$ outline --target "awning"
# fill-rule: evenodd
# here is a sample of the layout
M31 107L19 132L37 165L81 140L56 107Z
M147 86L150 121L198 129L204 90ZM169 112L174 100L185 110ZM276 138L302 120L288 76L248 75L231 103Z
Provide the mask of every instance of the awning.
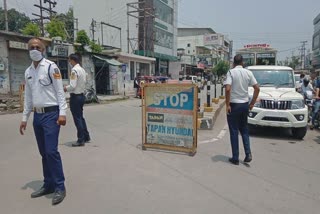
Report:
M173 56L159 53L155 52L154 53L150 51L146 51L146 53L144 53L144 50L137 50L136 49L135 54L142 56L146 56L151 57L158 58L162 60L171 61L176 61L179 59L175 56Z
M106 62L111 65L117 66L121 66L122 64L122 63L114 59L110 59L103 57L95 55L93 55L94 57L98 59Z

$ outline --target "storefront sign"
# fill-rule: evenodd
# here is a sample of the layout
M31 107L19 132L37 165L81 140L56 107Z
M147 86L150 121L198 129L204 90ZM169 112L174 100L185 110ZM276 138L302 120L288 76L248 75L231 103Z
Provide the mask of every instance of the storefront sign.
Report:
M26 43L19 42L13 41L9 41L9 48L20 49L24 50L28 50L28 44Z
M221 34L207 34L209 35L204 35L204 45L221 46L223 46L224 40L224 36Z
M143 104L143 148L154 148L163 149L182 152L186 152L195 155L197 143L196 110L197 93L196 86L192 84L148 84L143 87L144 95L142 100Z
M53 48L51 55L53 56L68 57L68 46L60 45L54 45Z
M268 44L247 44L249 45L245 45L244 48L267 48L271 46Z

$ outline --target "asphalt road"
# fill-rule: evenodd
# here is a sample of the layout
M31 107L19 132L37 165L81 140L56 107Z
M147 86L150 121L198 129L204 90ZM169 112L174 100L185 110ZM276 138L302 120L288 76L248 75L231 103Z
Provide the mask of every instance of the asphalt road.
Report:
M0 115L0 179L0 209L2 214L67 213L71 214L128 213L147 214L170 213L174 214L181 213L282 213L313 213L319 213L320 205L320 141L319 132L315 130L308 133L304 141L292 139L288 130L272 129L258 129L252 137L253 162L249 165L233 166L227 161L231 151L224 112L222 111L212 131L198 131L198 153L193 157L183 154L148 150L141 151L141 109L139 99L130 100L103 105L89 106L84 108L93 142L81 148L72 148L71 144L77 135L69 112L67 126L62 128L60 138L60 151L62 156L66 180L67 196L61 205L53 207L51 203L52 195L35 199L30 199L30 194L42 185L42 177L41 164L30 121L25 136L20 136L18 131L21 115ZM241 147L241 158L245 158Z

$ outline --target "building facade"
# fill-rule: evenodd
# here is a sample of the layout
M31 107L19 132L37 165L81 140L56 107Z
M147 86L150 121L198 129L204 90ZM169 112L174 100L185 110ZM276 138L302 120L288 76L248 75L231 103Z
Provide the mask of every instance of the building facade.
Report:
M31 37L11 32L0 31L0 94L18 95L19 93L20 85L25 82L24 74L26 69L31 65L31 61L29 55L28 46L28 42ZM68 54L74 52L74 48L72 44L63 43L60 41L45 38L41 38L44 43L46 47L45 57L50 60L55 62L60 69L64 83L67 83L69 78L68 59Z
M313 55L312 60L312 65L315 70L319 72L320 72L320 12L319 15L313 20L314 30L312 46Z
M217 33L210 28L178 28L178 59L184 64L189 65L196 66L201 69L209 69L213 67L220 60L229 61L230 57L230 49L231 43L228 38L222 34Z
M177 40L177 20L178 0L136 0L136 2L129 0L114 0L102 1L98 0L84 1L78 1L74 0L74 16L78 21L77 29L82 29L86 31L90 37L106 49L120 49L121 52L125 52L129 54L135 54L146 57L157 58L151 75L167 75L169 73L169 61L176 60Z
M245 67L246 66L259 65L276 65L277 63L277 50L272 48L271 48L269 44L248 44L250 45L245 45L243 49L236 50L236 54L241 54L243 58Z

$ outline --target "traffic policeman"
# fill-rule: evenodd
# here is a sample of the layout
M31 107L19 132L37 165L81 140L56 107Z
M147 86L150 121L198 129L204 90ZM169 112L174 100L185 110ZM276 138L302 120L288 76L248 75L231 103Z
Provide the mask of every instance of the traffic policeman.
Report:
M72 113L75 125L77 129L77 138L78 138L76 142L71 145L75 147L83 146L90 141L90 135L87 128L86 122L83 116L83 107L85 102L85 98L84 94L86 82L86 72L80 65L80 56L76 54L71 54L69 57L69 61L71 68L72 66L70 77L70 84L64 87L64 92L70 92L70 109Z
M41 40L37 38L33 38L29 40L28 45L29 52L32 62L31 66L26 69L25 74L25 93L23 117L20 126L20 132L22 136L27 126L27 121L33 109L34 112L33 127L40 154L42 157L42 164L43 168L44 184L39 190L32 193L30 197L34 198L53 193L52 204L55 205L63 201L66 195L65 185L64 184L65 180L63 170L61 157L58 148L58 141L60 129L60 126L66 124L66 113L67 105L63 89L61 74L59 69L55 63L44 58L43 54L45 47Z

